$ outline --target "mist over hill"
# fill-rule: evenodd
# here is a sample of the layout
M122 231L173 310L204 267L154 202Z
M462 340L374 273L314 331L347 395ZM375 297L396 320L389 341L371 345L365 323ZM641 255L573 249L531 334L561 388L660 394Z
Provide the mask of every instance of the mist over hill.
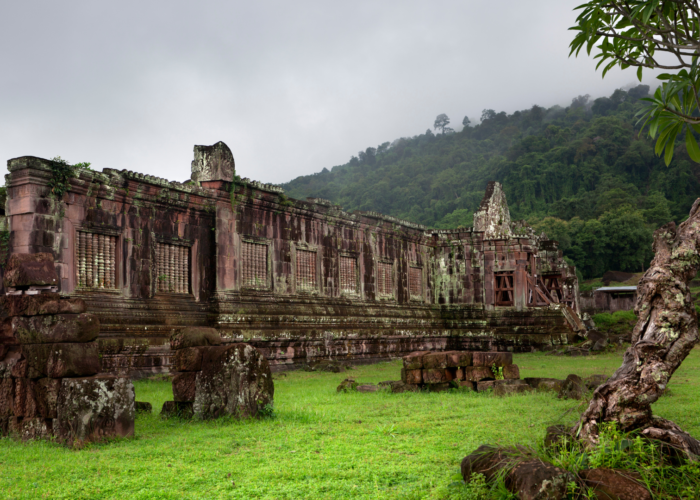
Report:
M645 132L641 134L635 115L644 105L639 99L648 93L649 87L641 85L626 91L618 88L611 96L590 101L588 96L575 97L569 107L556 106L546 109L537 105L510 115L484 109L480 123L455 133L448 126L409 138L403 138L365 149L345 163L315 174L296 178L282 186L290 196L302 199L311 196L329 199L349 210L373 210L437 228L470 226L488 181L497 180L504 185L513 219L524 219L559 242L566 256L586 278L601 275L607 270L639 271L646 267L653 255L651 247L653 229L672 220L679 222L685 219L693 202L700 194L700 165L691 161L682 145L677 145L673 162L668 168L654 153L654 143Z

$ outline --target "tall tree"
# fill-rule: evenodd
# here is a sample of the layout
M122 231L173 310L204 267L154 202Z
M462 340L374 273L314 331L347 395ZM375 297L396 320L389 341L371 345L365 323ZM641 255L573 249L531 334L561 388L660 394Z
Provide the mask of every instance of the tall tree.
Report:
M635 311L639 317L633 332L632 344L625 353L623 364L606 383L598 388L575 430L583 438L596 443L601 422L615 422L624 430L640 430L647 436L665 441L693 455L700 455L700 442L684 432L674 423L652 415L651 406L663 393L671 377L698 341L698 321L688 285L700 268L700 198L693 205L688 219L679 226L671 222L654 233L655 257L639 284ZM664 82L648 101L649 105L642 115L652 137L659 135L656 145L656 154L663 152L667 166L672 159L676 137L686 128L686 149L693 160L700 162L700 151L692 130L700 131L700 115L698 53L700 49L700 10L697 0L593 0L576 8L582 11L572 29L579 32L571 43L571 53L578 53L585 45L588 55L595 46L600 52L595 57L600 59L598 67L604 64L603 76L616 65L623 69L634 66L641 82L643 68L661 68L674 71L657 77Z
M449 127L448 126L450 122L449 118L446 114L442 113L444 114L439 114L436 118L434 124L434 128L437 129L435 130L440 129L443 134L444 134Z
M640 116L649 127L649 133L652 138L658 137L656 145L656 154L663 154L667 166L673 157L676 138L685 130L685 143L689 155L695 162L700 162L700 148L692 131L700 132L700 69L698 65L698 56L700 49L700 7L697 0L592 0L577 7L581 12L577 19L577 24L569 29L579 31L570 44L571 52L578 55L584 46L589 56L594 46L600 52L594 57L600 59L597 67L603 66L603 77L611 68L618 66L622 69L636 66L638 78L641 82L643 68L669 70L673 72L660 74L657 78L663 82L651 98L645 98L649 105Z
M657 401L667 387L669 380L698 341L698 321L688 283L695 277L700 265L700 198L691 209L689 218L677 227L673 222L656 230L654 245L655 257L638 286L638 298L635 311L639 318L633 331L632 344L626 351L622 365L607 382L596 390L590 403L574 430L583 438L596 442L600 423L615 422L624 430L639 430L649 437L665 441L694 455L700 455L700 442L680 429L675 423L652 415L651 404Z

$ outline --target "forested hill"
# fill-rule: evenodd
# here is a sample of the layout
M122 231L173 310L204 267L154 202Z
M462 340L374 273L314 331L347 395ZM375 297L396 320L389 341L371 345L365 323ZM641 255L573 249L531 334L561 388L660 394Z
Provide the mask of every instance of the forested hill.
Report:
M639 271L650 262L653 229L671 220L683 221L693 202L700 194L700 166L691 161L681 143L677 145L673 162L668 168L654 153L654 144L645 132L640 136L635 113L643 106L639 99L648 92L649 86L638 86L627 91L618 90L611 96L590 102L587 96L576 97L568 108L557 106L547 109L537 106L510 114L485 109L480 124L455 133L448 128L394 141L368 148L346 163L309 176L299 177L282 186L290 197L303 199L310 196L328 199L348 210L370 210L384 213L436 228L471 226L473 212L477 209L488 181L499 180L504 186L513 219L524 219L559 242L566 256L586 278L602 275L606 270Z

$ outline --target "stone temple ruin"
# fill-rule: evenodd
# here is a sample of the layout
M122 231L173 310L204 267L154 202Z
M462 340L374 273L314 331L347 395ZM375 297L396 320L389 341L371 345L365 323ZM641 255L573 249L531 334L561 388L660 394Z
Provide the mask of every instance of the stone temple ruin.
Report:
M211 146L196 146L190 182L174 182L130 171L76 169L59 198L50 187L59 164L29 155L9 160L4 221L6 254L51 253L57 272L56 293L65 300L79 299L101 324L97 341L103 371L139 376L168 371L173 363L170 335L189 327L215 327L224 344L245 342L261 351L274 372L324 358L348 359L361 364L422 350L521 351L543 346L565 344L583 327L579 318L578 286L574 270L564 262L556 244L521 222L512 222L501 185L490 183L472 229L436 230L372 212L348 212L324 199L288 199L281 188L235 177L235 162L228 147L221 142Z

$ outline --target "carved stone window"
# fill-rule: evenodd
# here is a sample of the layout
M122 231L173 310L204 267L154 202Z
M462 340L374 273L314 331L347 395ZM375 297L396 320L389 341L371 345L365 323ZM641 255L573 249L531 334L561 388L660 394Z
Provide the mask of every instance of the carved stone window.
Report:
M409 292L411 297L421 297L423 292L422 279L422 268L414 267L409 267L408 275L409 281Z
M377 295L381 297L389 297L393 296L393 281L392 274L393 266L391 263L379 262L377 264Z
M268 288L268 268L267 264L268 250L267 244L261 243L248 242L244 241L241 246L242 252L241 266L242 286L246 287L263 288Z
M500 272L494 273L495 281L495 306L512 306L514 303L514 274L511 270L510 272Z
M157 269L157 288L158 292L171 293L189 293L190 277L189 268L189 257L190 249L184 246L162 243L157 243L156 251Z
M78 287L98 289L116 289L117 285L116 280L116 236L100 234L83 231L77 231L77 275Z
M312 251L297 249L296 254L296 282L297 290L307 291L316 290L316 252Z
M340 289L341 293L352 294L357 294L358 291L357 286L357 261L355 257L341 256L340 259Z

